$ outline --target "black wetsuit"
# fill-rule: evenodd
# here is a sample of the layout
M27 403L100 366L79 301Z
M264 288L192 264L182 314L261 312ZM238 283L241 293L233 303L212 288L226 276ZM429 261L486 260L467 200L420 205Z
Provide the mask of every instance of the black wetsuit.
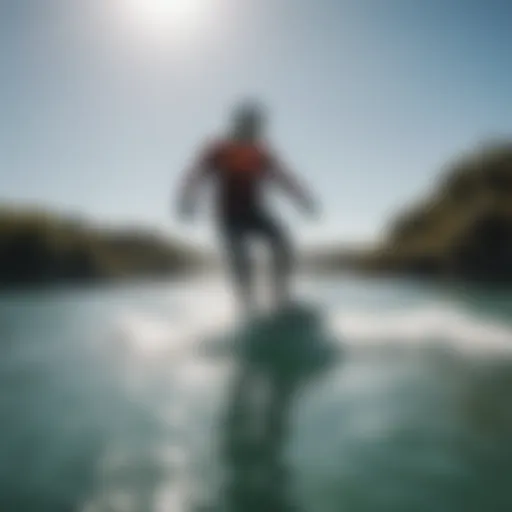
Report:
M288 235L285 230L265 206L262 196L265 184L273 178L272 158L265 149L258 146L231 142L222 142L215 145L208 151L208 166L217 187L217 215L220 229L238 290L244 302L251 302L251 261L249 253L249 241L254 238L260 238L269 244L273 257L273 272L276 300L280 302L287 298L289 277L292 264L292 253Z

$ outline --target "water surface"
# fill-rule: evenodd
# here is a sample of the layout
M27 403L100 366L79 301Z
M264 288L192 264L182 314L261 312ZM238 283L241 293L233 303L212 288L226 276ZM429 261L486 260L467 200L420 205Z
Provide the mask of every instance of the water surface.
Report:
M235 362L228 351L221 350L223 334L233 329L234 312L227 290L216 280L50 291L6 293L0 297L0 413L2 421L0 440L0 511L156 512L189 510L192 500L206 500L218 490L221 466L218 454L219 420ZM298 294L319 306L343 356L333 368L303 388L295 405L286 459L295 476L294 495L305 511L390 512L512 511L512 418L511 315L512 293L442 288L395 280L368 280L344 277L302 280Z

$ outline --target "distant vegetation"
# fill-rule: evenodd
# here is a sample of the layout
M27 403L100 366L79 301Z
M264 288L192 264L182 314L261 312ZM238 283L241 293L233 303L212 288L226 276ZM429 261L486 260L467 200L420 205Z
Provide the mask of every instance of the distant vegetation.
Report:
M419 204L401 213L394 221L380 246L375 249L347 257L342 254L337 255L338 260L362 271L403 273L431 277L452 277L458 279L487 282L512 283L512 143L492 145L457 160L442 175L441 182L434 191ZM330 254L330 261L336 266L336 254Z
M60 217L47 212L22 210L5 207L0 209L0 286L26 285L78 281L85 281L156 276L181 272L193 268L202 263L202 258L197 252L177 242L170 241L151 233L135 230L111 230L93 227L79 220Z
M393 220L381 243L372 249L334 249L318 251L305 259L306 267L322 270L354 269L366 273L386 273L433 277L451 277L464 280L512 284L512 143L492 145L457 160L442 173L440 183L424 200L403 212ZM0 286L158 276L192 270L205 263L206 258L182 244L142 230L111 230L93 227L79 220L61 217L45 212L0 208Z

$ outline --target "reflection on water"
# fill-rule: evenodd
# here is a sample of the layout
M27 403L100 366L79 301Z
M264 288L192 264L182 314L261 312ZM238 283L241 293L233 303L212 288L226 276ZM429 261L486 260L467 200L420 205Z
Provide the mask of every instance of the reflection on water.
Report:
M230 452L226 424L226 411L237 410L233 384L238 366L228 334L235 332L225 292L215 284L198 283L69 292L8 295L0 299L0 412L3 424L0 439L0 510L8 512L119 512L211 510L229 487ZM303 284L328 313L329 324L343 348L343 359L301 387L290 379L272 381L274 413L264 417L277 420L266 433L272 448L257 455L279 454L271 464L265 463L267 481L282 483L268 468L281 468L285 485L275 486L304 511L399 511L512 511L512 493L509 482L512 466L511 348L512 332L500 307L498 320L492 317L493 297L472 299L469 306L456 295L403 283L334 281ZM292 347L270 357L285 363L298 360L298 348L288 362ZM261 433L266 430L254 420L250 427ZM246 405L245 390L237 400Z
M291 415L293 403L297 399L301 389L309 385L311 377L325 371L333 364L338 352L331 339L327 338L322 319L313 308L296 305L276 315L262 317L253 321L236 337L237 355L236 361L237 369L229 390L226 421L219 425L224 444L224 461L228 476L222 494L223 510L236 512L255 510L281 511L298 510L293 504L289 487L291 471L283 455L291 434Z

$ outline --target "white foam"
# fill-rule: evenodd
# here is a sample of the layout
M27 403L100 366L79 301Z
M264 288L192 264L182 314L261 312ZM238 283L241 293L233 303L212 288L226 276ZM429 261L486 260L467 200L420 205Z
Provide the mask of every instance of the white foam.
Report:
M353 348L391 344L428 344L445 345L465 353L485 355L502 354L512 355L512 328L495 320L483 319L456 308L452 305L444 305L439 303L421 307L391 311L337 310L330 315L330 322L335 333L339 335L343 343Z
M435 344L467 354L481 355L512 354L512 327L492 319L480 318L475 313L466 311L454 304L438 302L420 306L393 310L364 308L339 306L334 308L326 315L332 332L344 347L352 349L401 345L405 347ZM179 310L169 319L158 318L149 313L127 311L117 320L117 328L123 343L139 357L169 362L197 358L198 350L209 348L202 344L222 344L221 335L235 327L236 309L226 290L212 285L206 294L204 290L190 290L180 298Z

